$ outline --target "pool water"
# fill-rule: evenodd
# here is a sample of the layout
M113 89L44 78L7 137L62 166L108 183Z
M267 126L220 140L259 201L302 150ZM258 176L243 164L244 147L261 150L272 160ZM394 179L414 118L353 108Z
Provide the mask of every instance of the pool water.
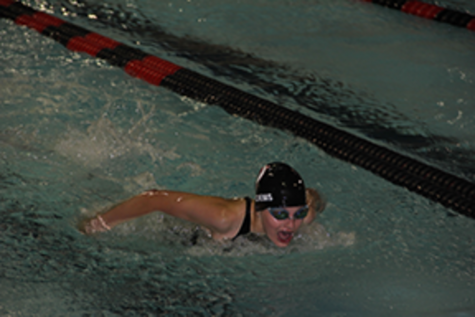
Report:
M382 179L358 167L335 159L300 138L229 115L220 108L199 103L133 78L121 70L87 55L75 53L31 30L0 19L0 86L1 104L0 121L0 315L5 316L357 316L475 316L475 222ZM404 14L375 5L348 0L294 1L208 1L194 0L167 2L125 0L121 1L29 1L25 3L102 34L300 112L473 181L474 177L473 139L475 69L473 32ZM105 234L89 237L78 232L77 225L84 219L148 188L167 188L228 197L252 195L254 178L262 164L278 160L290 163L303 175L307 185L318 189L328 198L328 207L315 224L303 229L287 249L277 249L266 238L251 235L230 243L213 242L197 227L157 213L122 225ZM475 12L472 2L446 1L438 4Z

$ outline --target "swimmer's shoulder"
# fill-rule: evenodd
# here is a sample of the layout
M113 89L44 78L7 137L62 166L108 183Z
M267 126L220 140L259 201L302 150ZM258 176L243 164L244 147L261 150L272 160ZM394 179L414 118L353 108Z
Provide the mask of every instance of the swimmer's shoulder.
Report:
M232 198L230 199L225 199L226 202L224 207L221 211L219 215L214 219L213 225L214 229L211 230L212 237L217 240L227 239L231 239L235 237L240 230L243 222L246 215L246 198Z

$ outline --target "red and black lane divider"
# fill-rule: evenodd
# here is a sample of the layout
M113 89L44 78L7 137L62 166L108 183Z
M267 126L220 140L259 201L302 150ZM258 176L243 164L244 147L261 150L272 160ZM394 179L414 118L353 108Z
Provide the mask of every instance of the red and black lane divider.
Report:
M165 77L182 68L179 66L143 52L139 50L72 24L60 19L42 12L36 11L18 2L11 0L0 0L0 16L11 19L17 24L24 25L37 31L42 34L51 38L65 46L70 50L74 51L83 52L95 57L107 60L111 64L123 68L130 75L144 80L150 83L158 86Z
M466 28L475 32L475 16L465 13L440 7L436 5L430 4L415 0L361 0L366 2L370 2L401 11L410 14L425 18L447 23L460 27Z
M286 130L313 143L332 156L359 166L368 170L395 184L426 197L468 217L475 218L475 184L456 176L360 138L302 114L240 90L136 49L44 13L39 12L12 0L0 0L0 17L8 18L20 25L25 25L59 42L70 50L88 53L92 56L106 60L111 64L122 68L129 74L155 85L167 88L181 95L212 105L220 106L229 113L254 121L260 124Z

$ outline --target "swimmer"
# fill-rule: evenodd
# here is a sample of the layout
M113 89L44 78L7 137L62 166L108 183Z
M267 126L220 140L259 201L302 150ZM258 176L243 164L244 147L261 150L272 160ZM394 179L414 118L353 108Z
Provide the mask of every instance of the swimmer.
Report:
M205 228L214 240L233 239L250 232L258 234L265 234L277 247L287 247L301 225L311 223L325 207L325 201L315 189L305 188L304 182L300 175L290 166L283 163L276 162L268 164L261 169L257 179L255 187L256 191L254 200L248 197L231 199L165 190L150 190L134 197L114 207L105 213L87 221L83 225L82 231L87 234L91 234L110 230L115 226L126 221L158 211L198 224Z

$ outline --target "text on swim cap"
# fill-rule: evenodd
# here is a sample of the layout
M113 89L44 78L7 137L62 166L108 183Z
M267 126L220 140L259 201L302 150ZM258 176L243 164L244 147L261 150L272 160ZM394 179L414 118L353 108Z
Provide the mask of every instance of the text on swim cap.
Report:
M255 201L258 202L269 202L273 201L273 198L271 193L267 193L269 194L260 194L256 195Z

